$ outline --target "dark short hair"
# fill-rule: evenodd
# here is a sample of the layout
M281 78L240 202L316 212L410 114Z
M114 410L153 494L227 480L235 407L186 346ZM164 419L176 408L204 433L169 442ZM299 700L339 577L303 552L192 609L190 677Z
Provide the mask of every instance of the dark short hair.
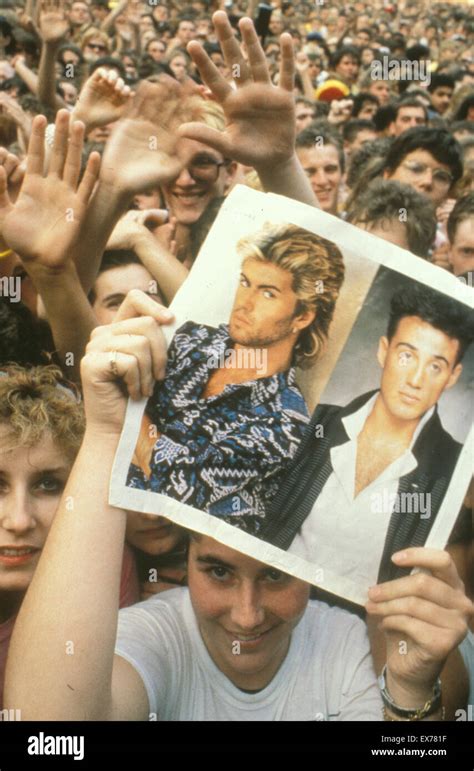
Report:
M443 73L434 73L431 77L430 82L428 86L428 91L432 94L437 88L444 87L448 87L454 90L455 84L455 79L451 75Z
M464 221L468 219L474 219L474 192L470 192L457 201L449 216L447 224L447 231L449 240L452 245L455 238L458 227Z
M395 181L385 180L377 178L371 181L366 188L352 202L351 207L348 211L348 221L356 225L361 224L371 225L393 221L400 221L400 209L406 210L406 217L405 224L409 249L413 254L426 259L435 239L437 225L434 205L427 201L425 196L419 193L408 185Z
M457 120L450 124L450 130L453 134L459 131L465 131L473 135L474 135L474 121L470 120Z
M119 267L124 267L131 264L144 265L134 251L127 249L114 249L112 250L106 250L103 254L98 273L95 280L106 271ZM93 305L96 299L96 294L94 288L92 287L88 295L88 299L91 305Z
M392 103L384 105L378 107L377 111L373 117L373 121L377 131L382 132L386 130L396 118L396 107Z
M354 97L352 115L352 116L357 118L365 103L369 102L379 107L379 101L376 96L368 92L362 91Z
M470 108L474 106L474 93L467 96L462 102L459 107L454 117L454 121L466 121L467 117Z
M455 364L461 361L468 347L474 339L474 312L469 307L438 291L426 286L416 283L395 293L391 299L389 321L387 329L387 337L389 341L392 339L402 318L412 316L417 317L446 334L449 338L458 340L459 348Z
M296 149L303 148L317 148L316 142L322 140L323 145L330 145L334 146L338 153L339 163L342 173L344 173L345 167L345 159L343 147L340 135L336 133L329 123L325 119L314 121L296 137Z
M462 150L460 145L448 130L442 128L420 127L413 127L397 137L388 152L385 163L385 169L393 173L408 155L418 149L422 149L430 153L438 162L448 166L455 182L461 178L463 173Z
M120 72L120 76L125 79L126 75L125 67L122 61L112 56L104 56L99 58L89 66L89 75L92 75L95 71L101 67L111 68L115 68Z
M331 55L330 60L330 67L333 68L337 67L341 60L345 56L350 56L360 65L361 58L360 55L360 51L358 47L350 45L346 45L339 48Z
M423 111L426 122L428 118L428 113L426 108L424 104L415 96L408 96L403 98L398 102L394 104L395 115L395 119L397 119L399 113L402 108L407 107L419 108Z
M375 132L375 125L372 121L364 119L351 119L344 125L342 133L344 141L350 142L354 141L360 131L365 130L370 130Z

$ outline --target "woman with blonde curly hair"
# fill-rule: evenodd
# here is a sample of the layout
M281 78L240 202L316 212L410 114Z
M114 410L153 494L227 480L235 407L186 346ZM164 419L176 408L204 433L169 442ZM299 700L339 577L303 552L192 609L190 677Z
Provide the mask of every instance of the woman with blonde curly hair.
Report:
M75 387L63 380L60 370L54 366L40 366L27 369L17 365L10 365L0 370L0 710L3 702L3 683L8 648L16 617L37 566L71 469L80 446L85 428L83 407ZM133 603L139 597L131 557L124 559L120 601L120 607ZM68 500L66 504L73 509L74 501Z

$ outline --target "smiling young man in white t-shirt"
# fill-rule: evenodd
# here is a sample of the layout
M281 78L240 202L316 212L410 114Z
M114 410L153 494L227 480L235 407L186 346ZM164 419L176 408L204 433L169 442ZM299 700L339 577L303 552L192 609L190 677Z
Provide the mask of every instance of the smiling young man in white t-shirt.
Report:
M356 616L316 601L309 601L309 585L225 546L208 537L191 534L188 564L189 589L173 589L120 613L115 654L125 659L141 677L147 693L151 717L164 720L382 720L382 703L371 660L365 626Z

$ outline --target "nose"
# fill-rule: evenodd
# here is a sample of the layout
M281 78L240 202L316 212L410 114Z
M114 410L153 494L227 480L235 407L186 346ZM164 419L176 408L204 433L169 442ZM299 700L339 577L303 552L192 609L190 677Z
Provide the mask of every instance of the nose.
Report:
M195 184L195 181L189 172L189 171L185 166L182 170L176 180L176 184L182 186L190 186Z
M312 175L312 179L313 189L317 189L319 188L326 187L329 181L326 173L323 168L318 170Z
M22 535L35 527L36 523L34 505L29 496L27 491L19 489L13 491L8 495L2 497L0 504L0 524L3 529L11 532L17 535Z
M253 581L244 581L241 584L238 590L232 607L231 618L234 627L234 631L250 632L262 626L265 619L265 612L261 602L261 592L259 587L255 585Z
M433 174L432 170L428 167L424 173L420 176L418 184L420 188L424 190L428 190L432 188L433 182Z
M409 369L408 376L408 382L410 386L417 389L421 388L423 380L424 371L422 362L419 362Z

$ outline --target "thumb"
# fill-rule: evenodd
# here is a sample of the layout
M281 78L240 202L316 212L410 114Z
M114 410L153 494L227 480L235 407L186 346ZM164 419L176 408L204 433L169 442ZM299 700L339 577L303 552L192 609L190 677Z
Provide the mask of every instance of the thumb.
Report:
M211 148L219 152L225 157L232 157L232 148L231 143L224 133L199 122L183 123L178 129L179 136L197 141L207 145Z

